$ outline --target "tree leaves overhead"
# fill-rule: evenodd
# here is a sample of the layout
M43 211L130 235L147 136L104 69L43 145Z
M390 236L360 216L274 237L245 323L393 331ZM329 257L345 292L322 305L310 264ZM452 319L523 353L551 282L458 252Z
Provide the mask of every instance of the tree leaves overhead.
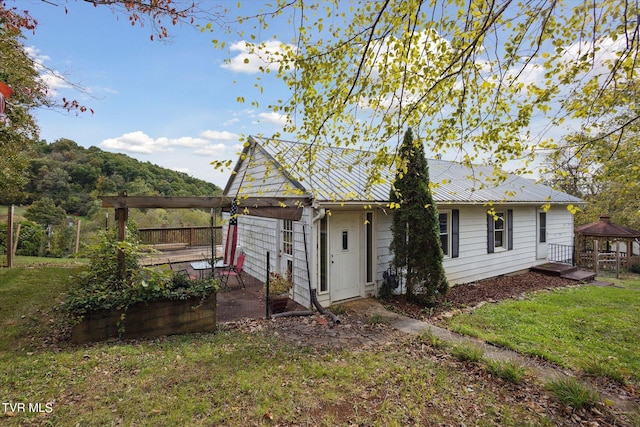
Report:
M601 121L584 122L580 130L569 135L559 142L557 149L550 153L545 177L550 184L568 193L585 199L588 203L583 212L577 215L576 221L578 225L596 221L601 214L609 214L614 222L640 230L640 145L638 141L640 137L640 123L637 119L640 115L640 79L626 84L621 84L602 92L586 92L568 101L587 104L591 101L594 109L604 107L596 98L608 98L606 109L599 112L603 118Z
M170 38L170 26L174 26L180 23L191 25L195 25L197 20L212 20L220 24L227 10L222 6L206 1L190 0L83 0L96 6L105 6L117 13L126 16L132 26L138 25L144 27L147 23L151 28L152 32L149 37L151 41Z
M613 88L637 78L638 30L638 7L636 3L602 0L576 3L552 0L496 1L477 0L425 1L412 0L308 2L280 0L269 12L259 16L261 24L251 38L257 41L249 43L258 53L263 45L260 37L274 16L288 15L296 36L287 41L293 48L282 50L278 75L290 88L290 97L271 106L272 110L290 117L284 132L293 134L301 141L341 146L357 146L384 153L391 146L391 155L398 149L402 128L413 127L431 154L442 153L467 164L486 163L495 165L494 179L502 179L499 169L508 164L518 172L527 173L536 154L542 150L554 147L554 141L545 135L551 128L599 120L614 100L601 95ZM388 167L393 159L384 154L373 167ZM587 103L570 95L576 93L594 94ZM622 123L611 132L622 132L628 125ZM533 122L542 124L532 129Z

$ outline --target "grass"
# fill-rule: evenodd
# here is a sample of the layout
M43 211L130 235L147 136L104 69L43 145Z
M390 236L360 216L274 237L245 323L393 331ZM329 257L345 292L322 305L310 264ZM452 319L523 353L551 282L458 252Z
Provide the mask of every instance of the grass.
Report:
M620 287L606 287L586 286L536 294L523 301L504 301L498 304L486 305L470 314L456 316L450 320L450 328L455 331L481 338L487 341L508 347L525 354L539 356L565 367L581 369L592 374L606 376L623 383L640 384L640 357L637 345L640 340L640 291L640 279L627 279L619 283Z
M520 384L527 374L526 368L512 361L501 361L490 359L485 362L486 368L491 374L514 384Z
M84 265L88 263L88 259L84 258L62 258L40 257L16 256L14 259L14 267L36 267L55 266L74 267Z
M569 378L563 378L552 381L547 384L547 389L552 392L559 401L568 406L579 409L592 406L599 401L600 397L598 393L579 382L575 378L571 377Z
M464 361L477 362L481 360L484 353L483 349L475 345L468 343L461 343L453 346L451 350L452 355L460 361Z
M78 270L67 266L41 268L23 267L8 269L0 269L0 352L9 351L16 348L32 350L31 336L36 340L44 340L50 333L52 324L60 321L60 317L55 311L55 306L63 301L61 294L66 290L70 275Z
M524 401L503 400L511 392L502 386L466 373L452 364L430 355L429 346L416 339L356 351L340 350L319 350L283 342L275 334L242 332L227 327L214 334L197 334L146 340L108 342L78 346L67 343L51 346L42 345L57 327L61 316L55 309L74 269L62 266L20 268L0 270L0 306L2 327L0 331L0 396L3 402L40 404L52 411L41 413L0 411L0 424L7 425L213 425L410 425L451 425L463 422L474 425L556 425L546 414L530 410Z
M23 217L28 207L29 206L14 206L14 217ZM0 205L0 220L7 220L9 206L7 205Z
M640 275L624 271L621 274L620 279L616 279L615 272L604 270L598 274L598 280L608 282L612 282L615 286L627 289L640 290Z
M370 315L367 317L367 323L371 325L388 324L388 320L381 314L379 313L375 313Z
M434 333L431 328L427 328L420 336L420 339L426 344L436 348L444 350L448 347L448 342L442 339L435 334Z

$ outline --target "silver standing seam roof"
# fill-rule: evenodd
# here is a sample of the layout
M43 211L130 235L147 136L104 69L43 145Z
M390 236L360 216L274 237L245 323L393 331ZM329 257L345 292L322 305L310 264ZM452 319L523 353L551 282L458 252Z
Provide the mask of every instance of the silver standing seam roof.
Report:
M391 186L395 178L395 171L391 167L381 170L377 182L367 186L369 175L368 162L376 155L372 152L347 148L320 146L313 146L313 158L309 162L311 145L302 143L251 136L249 142L272 158L276 166L281 168L288 175L293 185L318 202L388 202ZM471 168L456 162L428 158L430 181L436 185L432 191L435 202L442 204L482 204L490 202L499 203L582 204L583 200L518 175L508 174L506 179L497 185L486 181L492 175L493 167L478 165Z

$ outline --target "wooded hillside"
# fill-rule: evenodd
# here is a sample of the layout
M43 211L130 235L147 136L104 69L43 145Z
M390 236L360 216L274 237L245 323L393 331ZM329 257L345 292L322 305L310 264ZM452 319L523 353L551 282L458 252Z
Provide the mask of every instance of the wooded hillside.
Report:
M60 139L50 144L42 140L36 147L29 165L29 181L21 196L9 199L0 194L0 204L29 204L44 197L50 198L70 214L86 215L98 195L115 195L124 190L130 195L191 196L210 196L220 194L222 190L215 185L188 175L158 166L148 162L141 162L123 154L106 152L96 147L85 148L68 139Z

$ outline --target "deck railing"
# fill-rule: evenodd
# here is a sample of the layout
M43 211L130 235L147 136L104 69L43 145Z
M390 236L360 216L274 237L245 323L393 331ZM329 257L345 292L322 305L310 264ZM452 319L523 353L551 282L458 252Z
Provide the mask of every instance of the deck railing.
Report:
M548 253L547 257L548 261L556 262L564 264L575 265L574 249L574 245L566 245L550 243L548 245Z
M620 268L628 268L635 264L640 264L640 256L630 256L625 252L621 251L617 253L608 251L610 252L599 252L597 255L597 265L598 269L611 270L615 270L619 264ZM594 269L596 268L594 261L595 252L593 250L589 250L579 253L579 261L578 266L583 268Z
M212 228L214 231L214 240L216 245L222 244L222 226L217 226L213 227L204 226L200 227L187 227L165 228L143 228L138 230L138 235L141 243L146 245L175 244L184 244L189 247L196 246L211 246L212 242Z

